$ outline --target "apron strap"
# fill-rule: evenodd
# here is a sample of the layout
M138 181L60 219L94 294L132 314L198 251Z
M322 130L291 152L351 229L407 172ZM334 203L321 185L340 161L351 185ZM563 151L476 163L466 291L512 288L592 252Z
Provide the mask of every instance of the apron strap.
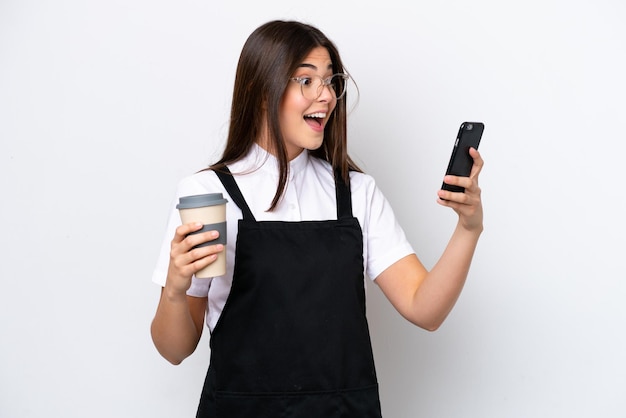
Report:
M256 221L240 190L233 176L228 167L224 165L224 167L218 170L214 170L215 174L216 174L228 193L236 204L241 210L243 214L243 219L247 221Z
M221 169L214 171L233 200L242 211L244 220L256 221L234 178L227 166L225 166ZM351 197L350 185L344 181L339 170L335 170L336 201L337 203L337 219L347 219L353 217Z
M336 197L337 205L337 219L347 219L353 217L352 208L350 185L348 180L348 183L344 182L339 169L335 169L335 176Z

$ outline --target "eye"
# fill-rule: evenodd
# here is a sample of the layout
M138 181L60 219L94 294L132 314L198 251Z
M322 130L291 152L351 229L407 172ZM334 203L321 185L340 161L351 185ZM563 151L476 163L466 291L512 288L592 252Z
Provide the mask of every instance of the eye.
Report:
M309 86L312 84L312 80L311 77L294 77L294 80L303 86Z

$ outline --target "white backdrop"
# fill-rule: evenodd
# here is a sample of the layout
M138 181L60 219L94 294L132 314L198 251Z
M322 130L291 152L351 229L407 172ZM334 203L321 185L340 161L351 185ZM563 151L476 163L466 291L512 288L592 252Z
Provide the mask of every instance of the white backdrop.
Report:
M364 169L376 177L424 263L432 267L454 228L455 215L434 202L459 123L477 119L487 124L481 148L486 164L481 180L486 215L485 228L464 293L445 325L432 334L405 323L372 285L368 290L370 319L385 417L626 417L625 198L623 194L626 110L626 4L620 0L466 1L301 2L276 0L240 2L117 0L0 0L0 260L0 417L193 417L208 361L208 339L205 334L198 351L180 366L171 366L153 349L148 330L160 290L149 281L177 181L215 160L224 142L235 66L244 40L259 25L273 18L299 19L317 25L335 41L362 94L350 120L351 153Z

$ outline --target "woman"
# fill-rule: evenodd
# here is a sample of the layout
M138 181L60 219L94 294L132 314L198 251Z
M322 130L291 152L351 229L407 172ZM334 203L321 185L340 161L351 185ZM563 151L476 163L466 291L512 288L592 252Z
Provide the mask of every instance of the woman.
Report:
M409 321L428 330L436 330L451 310L461 292L482 227L482 207L477 179L483 163L477 150L469 150L475 164L469 178L446 176L445 183L465 187L465 193L439 192L439 203L458 212L459 222L444 253L431 271L427 271L414 253L385 198L370 176L363 174L347 155L345 87L348 81L338 51L331 41L315 27L296 22L273 21L259 27L248 39L242 51L236 75L228 139L222 159L211 167L180 182L176 196L220 192L228 196L228 243L192 248L217 237L217 231L189 235L203 227L197 224L180 225L177 209L172 208L167 237L153 278L163 289L152 327L153 341L162 356L178 365L197 348L205 320L211 332L211 358L197 417L377 417L381 415L375 370L365 312L364 276L371 277L398 311ZM226 251L228 269L223 277L196 279L194 273L213 262L220 251Z

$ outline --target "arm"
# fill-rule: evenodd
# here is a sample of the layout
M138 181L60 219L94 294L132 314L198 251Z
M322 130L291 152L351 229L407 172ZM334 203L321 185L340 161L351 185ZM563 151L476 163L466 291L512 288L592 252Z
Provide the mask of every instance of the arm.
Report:
M427 330L436 330L443 322L455 304L463 288L478 240L483 228L483 216L478 177L484 163L479 152L472 148L469 154L475 159L470 177L445 176L445 183L466 187L465 193L457 193L441 190L438 193L440 205L451 207L459 216L458 224L442 256L429 272L414 254L402 258L382 272L375 281L399 313L409 321Z
M217 232L213 231L187 236L191 232L196 231L202 228L202 224L188 224L178 227L171 245L170 260L165 287L163 287L156 313L151 326L151 333L154 344L161 355L173 364L179 364L194 351L201 337L208 297L200 298L187 296L186 292L191 285L191 279L194 273L216 260L216 253L223 251L223 244L214 245L192 249L195 245L217 238Z

